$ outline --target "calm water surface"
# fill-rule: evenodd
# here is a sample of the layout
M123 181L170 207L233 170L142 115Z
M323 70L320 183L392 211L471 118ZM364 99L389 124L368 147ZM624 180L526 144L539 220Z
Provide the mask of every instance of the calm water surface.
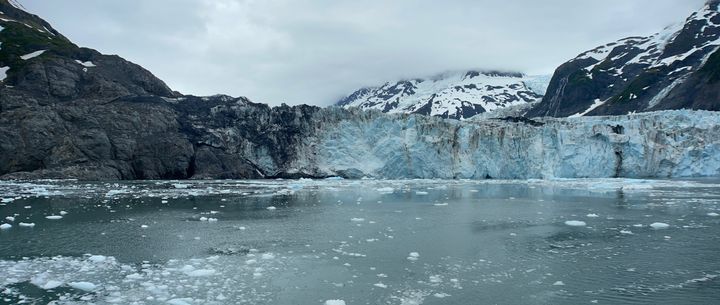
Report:
M349 304L718 304L720 296L720 185L717 180L665 181L601 179L593 180L524 181L436 181L322 180L87 183L67 181L0 182L0 224L11 225L0 231L0 303L5 304L321 304L334 299Z

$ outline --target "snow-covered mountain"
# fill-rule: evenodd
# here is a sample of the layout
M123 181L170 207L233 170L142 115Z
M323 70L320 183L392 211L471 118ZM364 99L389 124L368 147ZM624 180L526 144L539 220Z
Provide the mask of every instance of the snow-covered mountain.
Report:
M595 115L614 115L668 109L691 109L720 110L720 52L720 13L718 9L720 0L709 0L702 9L694 13L683 22L666 28L662 31L647 37L629 37L583 53L558 68L553 77L543 101L528 113L529 116L553 116L557 117Z
M429 78L404 80L393 83L389 82L377 87L362 88L341 100L336 104L346 108L374 109L389 113L413 113L455 119L466 119L481 113L489 112L499 109L539 101L547 88L549 81L549 76L529 76L518 73L471 71L443 73Z

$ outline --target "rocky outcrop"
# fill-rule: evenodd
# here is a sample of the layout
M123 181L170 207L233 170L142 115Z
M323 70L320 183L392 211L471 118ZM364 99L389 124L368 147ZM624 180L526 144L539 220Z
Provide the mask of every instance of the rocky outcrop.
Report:
M119 179L249 178L285 177L284 160L295 159L292 147L311 130L309 121L318 109L311 107L281 107L273 109L265 105L251 103L246 100L220 96L205 98L190 97L166 98L154 96L129 96L102 103L90 102L86 100L16 108L0 113L0 174L14 173L3 178L40 178Z
M556 71L544 99L527 114L532 117L545 116L561 117L576 116L614 115L672 109L685 109L720 110L720 76L720 51L720 14L717 0L707 1L703 9L694 13L683 23L669 27L654 35L647 37L630 37L588 51L560 66Z

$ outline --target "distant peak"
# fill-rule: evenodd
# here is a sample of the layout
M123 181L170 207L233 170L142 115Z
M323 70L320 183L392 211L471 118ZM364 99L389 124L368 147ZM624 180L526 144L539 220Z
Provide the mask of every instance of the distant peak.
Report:
M25 9L21 3L17 0L0 0L0 3L3 3L8 4L16 8L20 9L25 10Z
M0 8L2 8L4 13L6 14L10 14L25 13L27 12L26 8L17 0L0 0Z
M706 3L706 8L713 9L713 10L717 10L719 5L720 5L720 0L707 0Z

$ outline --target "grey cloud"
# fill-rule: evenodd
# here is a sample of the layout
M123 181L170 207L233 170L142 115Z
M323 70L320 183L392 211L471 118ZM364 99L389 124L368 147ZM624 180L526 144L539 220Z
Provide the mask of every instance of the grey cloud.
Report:
M247 96L256 101L276 105L282 102L326 105L357 88L399 78L424 76L444 71L477 68L521 71L533 74L549 74L560 64L587 49L628 36L651 34L674 22L680 22L694 10L701 7L705 0L614 0L592 1L564 0L524 1L478 0L432 1L428 0L360 1L338 0L129 0L121 1L99 0L70 0L56 1L20 0L28 10L43 17L76 43L108 53L118 54L151 70L176 90L189 94L206 95L220 93Z

